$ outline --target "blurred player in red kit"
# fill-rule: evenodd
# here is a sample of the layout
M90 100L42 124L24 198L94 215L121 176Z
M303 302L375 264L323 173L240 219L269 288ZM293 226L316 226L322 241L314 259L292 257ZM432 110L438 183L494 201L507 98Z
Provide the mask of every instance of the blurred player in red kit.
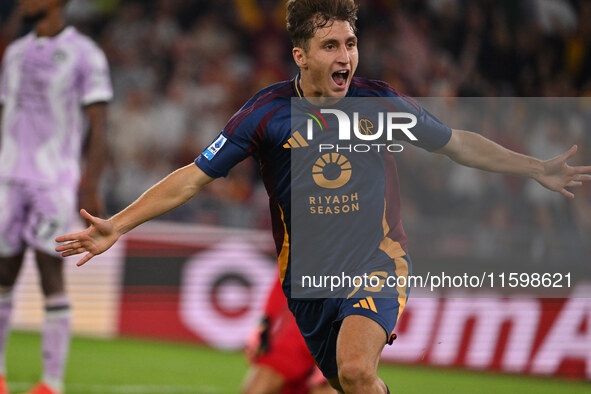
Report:
M243 394L331 394L336 392L329 384L317 367L298 329L295 319L288 308L287 301L282 289L279 278L270 290L262 319L249 338L246 349L247 356L252 365L245 378L242 390Z

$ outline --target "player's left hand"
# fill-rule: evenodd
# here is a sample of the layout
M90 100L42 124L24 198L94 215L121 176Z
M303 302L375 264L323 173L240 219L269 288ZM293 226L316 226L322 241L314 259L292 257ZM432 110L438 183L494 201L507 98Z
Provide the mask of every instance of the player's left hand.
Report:
M591 166L568 166L567 161L577 152L577 145L573 145L570 149L561 155L543 162L543 171L538 175L533 178L548 189L559 192L563 195L569 198L574 198L574 194L565 188L576 187L582 186L582 182L591 181Z
M61 244L54 249L60 253L62 257L66 257L86 253L77 263L77 267L83 265L93 257L106 251L118 240L121 235L110 220L104 220L89 214L86 210L82 209L80 213L83 219L90 223L89 227L81 232L58 236L55 241Z

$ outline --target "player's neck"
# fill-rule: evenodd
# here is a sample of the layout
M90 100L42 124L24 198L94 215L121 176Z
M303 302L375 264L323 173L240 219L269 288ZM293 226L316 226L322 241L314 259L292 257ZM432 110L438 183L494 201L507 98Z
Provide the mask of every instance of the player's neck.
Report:
M65 22L62 13L58 10L54 10L56 11L51 11L41 20L36 24L35 29L36 33L38 37L52 37L60 33L65 27Z
M300 70L300 88L302 92L302 96L308 100L311 103L318 106L325 105L329 105L333 104L337 102L342 98L338 97L330 97L324 94L321 89L317 88L311 81L311 77L304 72L304 70Z
M317 90L309 80L309 78L304 70L300 70L300 77L299 82L302 93L302 96L307 98L316 97L321 97L321 92Z

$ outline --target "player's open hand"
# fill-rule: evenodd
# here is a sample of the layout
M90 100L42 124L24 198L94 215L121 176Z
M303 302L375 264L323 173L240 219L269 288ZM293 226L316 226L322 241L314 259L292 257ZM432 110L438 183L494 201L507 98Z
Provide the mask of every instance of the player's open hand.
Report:
M543 164L543 172L535 178L540 184L549 189L559 192L570 199L574 198L574 194L566 189L566 187L577 187L581 186L583 182L591 180L591 166L568 166L567 161L577 152L577 145L575 145L566 152L561 155L546 161Z
M90 223L89 227L83 231L60 236L54 240L60 244L54 249L64 257L86 253L77 263L77 267L83 265L94 256L102 253L111 247L118 239L120 235L109 220L104 220L89 214L84 208L79 212L83 219Z

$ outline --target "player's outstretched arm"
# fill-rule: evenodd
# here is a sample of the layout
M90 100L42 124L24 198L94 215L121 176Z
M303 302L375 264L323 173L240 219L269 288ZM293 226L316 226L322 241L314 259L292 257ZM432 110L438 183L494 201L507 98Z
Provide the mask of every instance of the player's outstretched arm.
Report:
M175 171L147 191L135 201L123 210L108 220L104 220L93 216L81 209L81 216L91 224L86 230L79 232L57 237L55 242L64 243L56 247L56 251L60 252L63 257L86 253L78 262L78 266L82 265L96 255L100 254L107 250L124 234L141 224L187 202L205 185L213 180L194 164L190 164Z
M569 198L574 198L574 194L565 188L582 186L582 182L591 181L591 166L571 166L566 163L577 151L576 144L563 154L549 160L544 161L509 150L478 134L460 130L453 130L452 135L449 142L437 152L446 155L456 162L460 164L484 170L533 178L548 189L559 192Z

